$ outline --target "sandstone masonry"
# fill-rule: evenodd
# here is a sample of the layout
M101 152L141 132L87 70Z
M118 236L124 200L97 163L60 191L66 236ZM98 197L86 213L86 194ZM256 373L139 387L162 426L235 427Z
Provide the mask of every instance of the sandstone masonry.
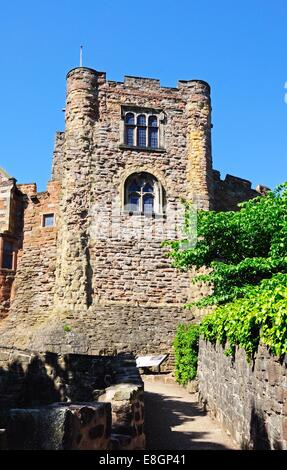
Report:
M53 353L40 354L36 352L0 347L0 428L6 430L0 441L0 449L17 450L137 450L145 449L144 411L144 401L143 384L133 357L126 355L114 357L104 357L73 354L69 355L60 355Z
M17 185L16 180L1 171L0 188L0 241L8 268L0 268L0 326L1 344L8 346L64 353L112 354L128 350L134 353L169 353L176 326L181 321L192 321L199 312L186 310L181 306L190 299L195 299L207 292L208 287L191 285L190 278L195 274L180 272L172 268L161 241L180 238L183 215L182 199L192 200L200 209L228 210L237 208L237 203L258 195L249 182L229 175L222 181L218 172L212 169L211 140L211 105L209 84L199 80L179 81L176 88L161 87L158 80L138 77L125 77L124 82L107 81L105 73L82 67L71 70L67 75L66 130L56 134L51 180L43 193L37 192L36 185Z
M200 401L211 414L215 417L240 445L242 449L263 449L267 450L276 449L287 449L287 372L286 363L280 362L277 358L270 354L265 346L260 346L253 361L247 362L245 351L237 349L234 358L225 356L222 346L200 340L198 373Z

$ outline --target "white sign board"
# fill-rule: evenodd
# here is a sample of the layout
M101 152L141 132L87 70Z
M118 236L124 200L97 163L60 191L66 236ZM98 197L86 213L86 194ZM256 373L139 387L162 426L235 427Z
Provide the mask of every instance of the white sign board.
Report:
M139 356L136 360L136 364L138 368L143 367L141 368L148 367L157 367L161 365L163 361L167 358L168 355L166 354L164 355L155 355L143 356Z

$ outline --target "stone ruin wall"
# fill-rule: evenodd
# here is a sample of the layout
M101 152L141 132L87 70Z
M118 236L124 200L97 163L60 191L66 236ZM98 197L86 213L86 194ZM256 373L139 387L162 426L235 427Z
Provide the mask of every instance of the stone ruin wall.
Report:
M198 374L199 386L199 395L200 401L211 414L238 443L244 449L268 450L273 449L287 449L287 372L286 361L281 361L270 353L265 346L260 346L253 360L248 362L244 350L237 349L234 358L226 356L221 345L214 345L201 339L199 350Z
M53 293L55 278L55 272L57 237L57 227L42 227L42 214L53 212L57 215L58 210L60 186L58 182L49 182L46 192L37 193L36 184L17 185L17 190L21 199L23 214L17 219L21 221L22 231L18 235L17 269L16 274L6 270L6 277L11 279L11 291L10 295L11 305L7 316L1 323L1 344L13 345L18 339L18 346L22 347L21 338L29 337L29 333L37 322L43 322L47 316L49 309L53 304Z
M63 450L75 449L84 450L137 450L145 448L144 412L143 384L134 360L130 355L114 357L101 357L81 355L61 355L50 353L41 354L29 351L0 347L0 428L6 431L0 437L0 449ZM26 430L29 425L29 434Z
M213 170L214 198L214 210L226 211L231 210L238 210L238 203L249 200L255 197L262 195L262 193L257 190L252 189L250 181L237 177L227 174L224 180L221 180L219 171ZM268 190L268 188L262 186L263 190Z
M37 192L36 185L17 185L25 197L25 208L23 230L23 244L21 248L18 252L18 265L14 288L14 299L11 310L12 315L21 311L23 314L23 318L35 315L37 311L41 311L42 313L53 305L53 293L55 278L56 253L57 241L57 227L43 227L42 222L43 214L54 213L57 220L59 203L60 185L58 182L49 182L47 188L47 192Z
M1 172L0 168L0 251L2 251L3 245L3 240L8 234L17 243L17 247L20 248L22 241L22 235L23 207L23 203L21 195L16 186L16 180ZM0 264L0 319L4 318L8 315L10 307L10 301L13 294L13 287L15 276L15 271L2 268L2 264ZM2 254L0 257L2 263Z

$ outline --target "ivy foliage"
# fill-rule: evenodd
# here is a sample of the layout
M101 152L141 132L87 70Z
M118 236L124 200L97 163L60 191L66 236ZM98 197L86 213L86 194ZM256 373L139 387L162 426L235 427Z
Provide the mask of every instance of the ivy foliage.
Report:
M276 274L272 278L263 280L260 284L253 287L249 287L244 297L216 308L215 312L205 316L200 325L200 331L206 339L214 343L218 341L225 346L226 342L230 346L225 350L226 355L233 354L236 345L244 349L250 358L256 350L260 341L268 347L276 355L280 357L287 353L287 274Z
M286 312L287 308L287 182L268 194L240 204L240 210L226 212L198 211L197 236L197 245L193 248L185 248L181 241L166 242L171 248L170 256L175 267L186 270L193 266L199 268L203 266L210 268L207 274L198 275L193 282L203 281L213 284L213 293L197 302L197 306L217 305L216 310L202 321L201 330L207 340L224 342L229 342L229 354L236 345L242 346L250 355L255 351L260 340L269 347L276 355L281 356L287 352ZM186 220L190 219L188 206L186 212Z
M195 378L197 371L198 350L199 332L199 326L194 324L185 325L183 324L178 325L178 326L175 338L173 345L175 354L175 374L177 382L184 385Z

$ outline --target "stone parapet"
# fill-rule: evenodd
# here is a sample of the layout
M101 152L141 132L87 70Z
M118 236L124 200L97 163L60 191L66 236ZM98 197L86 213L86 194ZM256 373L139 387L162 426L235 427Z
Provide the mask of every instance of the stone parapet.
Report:
M62 181L63 167L63 149L65 134L64 132L57 132L55 138L54 149L53 153L52 166L52 180L58 181Z

